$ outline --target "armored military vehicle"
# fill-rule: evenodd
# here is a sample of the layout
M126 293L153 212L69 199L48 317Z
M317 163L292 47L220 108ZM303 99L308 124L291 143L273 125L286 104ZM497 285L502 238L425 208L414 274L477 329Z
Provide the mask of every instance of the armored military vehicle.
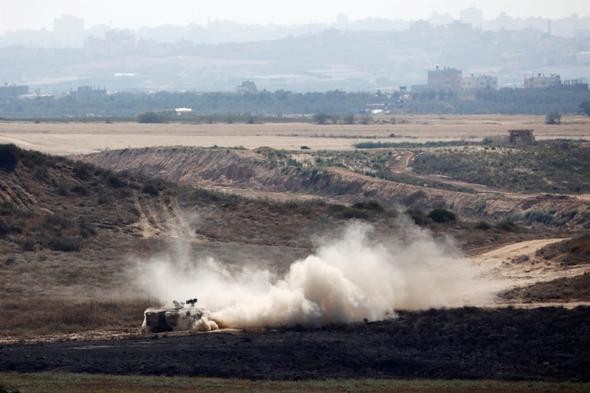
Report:
M147 308L144 313L144 318L141 329L142 333L156 333L174 331L200 330L202 331L215 330L218 328L216 323L208 319L206 310L196 307L197 299L190 299L184 302L173 301L173 306L169 307L155 308Z

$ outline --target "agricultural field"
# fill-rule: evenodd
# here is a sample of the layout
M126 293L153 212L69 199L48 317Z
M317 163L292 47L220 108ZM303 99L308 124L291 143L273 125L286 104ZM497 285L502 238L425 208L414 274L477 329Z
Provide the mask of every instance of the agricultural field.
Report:
M180 123L156 124L89 122L0 122L0 143L14 143L22 147L55 154L68 154L89 153L107 149L135 148L151 146L193 146L208 147L213 146L232 147L241 146L251 149L264 146L276 149L299 150L303 145L315 150L352 150L357 143L381 141L398 143L449 140L480 140L486 137L505 136L508 129L519 128L534 128L538 139L589 139L590 119L582 116L564 116L560 125L545 125L543 116L513 115L481 115L441 116L425 115L419 116L406 115L395 117L376 117L373 124L337 125L321 125L309 123L224 124L184 124Z

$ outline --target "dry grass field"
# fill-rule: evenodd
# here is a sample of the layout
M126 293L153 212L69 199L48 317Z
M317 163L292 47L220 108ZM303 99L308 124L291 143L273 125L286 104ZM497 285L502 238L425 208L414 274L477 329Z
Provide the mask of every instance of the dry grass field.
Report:
M62 393L83 391L93 393L119 392L123 393L132 392L150 393L175 392L301 392L393 392L402 393L435 392L453 393L474 392L489 393L496 392L509 393L532 392L584 392L589 388L588 384L473 381L444 381L372 379L349 380L301 381L257 381L230 379L173 377L118 376L75 374L41 373L39 374L0 374L0 381L6 384L6 388L25 392Z
M0 122L0 143L14 143L24 148L55 154L79 154L95 152L105 149L132 148L155 146L211 146L216 145L224 147L241 146L248 148L267 146L278 149L298 150L304 145L316 150L352 150L354 144L368 140L396 142L471 139L478 140L488 136L506 135L506 130L514 128L534 128L538 139L570 138L577 139L590 139L590 118L579 116L563 116L561 125L545 125L543 116L476 115L444 116L429 115L419 116L405 115L394 118L375 118L375 124L365 125L320 125L308 123L224 124L184 124L176 123L164 124L48 122Z
M431 392L457 393L470 392L490 393L495 392L509 393L532 392L584 392L588 388L588 384L473 381L444 381L372 379L309 381L256 381L233 379L171 377L119 376L46 373L48 374L0 374L0 379L9 387L21 389L25 392L61 393L82 391L99 393L106 392L194 392L282 392L396 392L400 393Z

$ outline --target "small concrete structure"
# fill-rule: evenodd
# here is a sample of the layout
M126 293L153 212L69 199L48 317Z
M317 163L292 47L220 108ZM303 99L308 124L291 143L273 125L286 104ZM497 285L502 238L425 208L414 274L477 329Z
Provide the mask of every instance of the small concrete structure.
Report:
M535 138L533 132L535 131L532 129L517 129L513 130L509 130L509 143L513 145L529 145L535 143Z

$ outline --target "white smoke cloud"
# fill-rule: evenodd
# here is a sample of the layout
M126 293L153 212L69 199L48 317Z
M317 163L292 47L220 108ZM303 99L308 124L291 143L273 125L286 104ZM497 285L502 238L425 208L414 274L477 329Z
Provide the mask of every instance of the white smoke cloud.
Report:
M492 301L495 293L500 287L498 282L484 277L484 272L463 256L448 242L438 243L429 233L404 221L404 239L389 239L387 243L370 240L371 226L355 223L348 226L339 238L324 243L314 254L292 263L285 275L279 277L264 269L246 266L235 272L211 258L203 260L192 261L187 251L174 257L158 258L142 263L140 273L136 275L139 284L148 294L168 303L171 299L199 298L199 306L209 310L209 318L221 326L237 328L289 326L298 325L315 327L331 323L347 323L365 320L374 321L394 316L396 310L415 310L436 307L449 307L486 304Z

